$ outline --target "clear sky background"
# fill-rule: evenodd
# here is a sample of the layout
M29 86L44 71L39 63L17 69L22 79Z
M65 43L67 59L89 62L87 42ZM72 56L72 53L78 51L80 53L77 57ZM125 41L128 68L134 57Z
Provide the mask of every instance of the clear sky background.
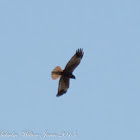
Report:
M0 139L26 139L23 135L25 131L36 134L41 135L42 137L36 136L27 136L27 139L42 139L46 130L49 135L43 139L72 139L83 140L87 139L91 140L140 140L140 0L21 0L1 0L0 3ZM70 80L70 87L67 93L61 97L56 97L58 85L58 80L52 80L50 75L53 68L58 65L63 68L79 47L84 49L84 55L81 63L74 72L77 80ZM17 133L18 137L14 138L3 136L4 133ZM63 132L73 133L71 137L65 136L61 136ZM54 133L59 136L50 136L49 133Z

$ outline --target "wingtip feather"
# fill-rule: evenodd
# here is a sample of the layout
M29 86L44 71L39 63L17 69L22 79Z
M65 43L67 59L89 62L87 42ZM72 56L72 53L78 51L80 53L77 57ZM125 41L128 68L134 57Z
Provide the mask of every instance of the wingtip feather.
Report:
M61 96L67 92L68 91L62 90L58 92L56 96L57 97Z
M76 53L77 57L81 57L82 58L84 54L83 49L81 48L77 50Z

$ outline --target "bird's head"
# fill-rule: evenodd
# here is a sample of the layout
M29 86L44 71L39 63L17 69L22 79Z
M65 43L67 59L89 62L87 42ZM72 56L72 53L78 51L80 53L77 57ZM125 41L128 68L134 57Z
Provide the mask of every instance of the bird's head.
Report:
M77 78L72 74L70 78L75 79Z

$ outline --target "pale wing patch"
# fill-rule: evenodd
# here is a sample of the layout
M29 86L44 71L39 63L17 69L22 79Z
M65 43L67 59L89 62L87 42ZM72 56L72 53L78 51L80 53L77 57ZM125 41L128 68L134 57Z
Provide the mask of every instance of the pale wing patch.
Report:
M55 67L51 73L51 78L54 80L60 77L61 77L61 73L63 70L59 67L61 66L56 66L58 67Z

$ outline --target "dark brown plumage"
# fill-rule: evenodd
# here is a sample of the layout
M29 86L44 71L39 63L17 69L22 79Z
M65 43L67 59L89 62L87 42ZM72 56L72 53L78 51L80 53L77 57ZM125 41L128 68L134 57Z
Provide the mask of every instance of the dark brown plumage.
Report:
M60 77L58 89L57 97L62 95L67 92L68 87L69 89L69 84L70 78L75 79L75 77L72 73L76 67L80 64L81 58L82 60L83 54L84 54L82 49L78 49L74 55L69 61L65 67L65 68L63 71L60 67L60 66L55 67L52 72L51 75L52 79L54 80Z

